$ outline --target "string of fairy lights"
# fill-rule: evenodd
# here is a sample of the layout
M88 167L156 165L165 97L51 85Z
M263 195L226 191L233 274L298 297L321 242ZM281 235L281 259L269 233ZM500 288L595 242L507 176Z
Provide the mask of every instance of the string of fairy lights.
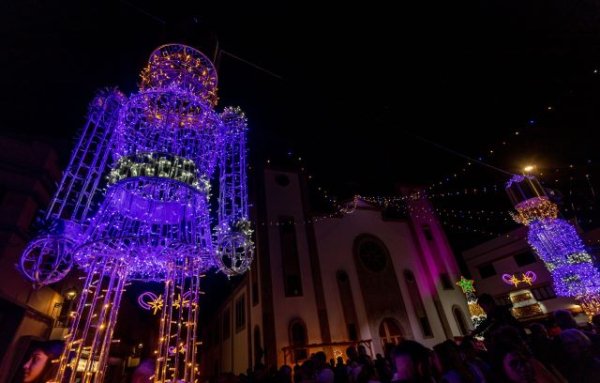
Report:
M530 114L532 116L539 116L539 118L532 117L520 123L521 128L516 129L507 134L504 138L489 145L486 150L472 159L482 162L488 161L507 149L513 143L518 140L523 140L530 128L537 125L542 118L552 114L560 107L559 103L556 99L554 102L546 102L544 107L537 111ZM426 191L430 192L442 186L450 184L462 176L466 175L473 166L473 160L467 159L460 167L453 172L448 173L426 187ZM600 74L599 68L593 68L588 72L591 79L597 79ZM572 163L564 168L572 170L575 166ZM556 166L553 171L558 172L561 168ZM591 160L587 160L587 164L591 164ZM544 176L543 172L537 176ZM588 173L585 177L589 177Z
M476 208L455 208L447 204L460 203L462 199L472 197L495 197L504 198L504 183L490 183L482 185L462 187L456 182L473 172L476 164L496 168L488 162L496 159L501 154L508 154L515 144L526 144L533 127L539 126L561 108L561 103L558 98L551 103L547 103L540 109L530 114L531 117L517 124L519 127L508 132L504 136L487 146L477 155L471 157L444 147L436 143L430 142L442 149L462 157L464 161L457 169L424 186L417 195L356 195L350 201L358 199L385 209L391 208L403 213L413 213L411 205L406 203L409 198L419 197L422 192L434 204L433 211L439 217L446 228L453 231L494 236L504 235L502 233L515 227L508 205L506 210L500 210ZM582 182L588 185L590 194L594 199L589 206L574 206L572 202L560 208L561 212L573 214L594 210L595 191L592 182L591 167L596 165L588 159L583 161L572 161L549 168L536 169L536 177L550 187L563 182L567 184L567 189L563 188L564 193L573 194L572 187L574 182ZM323 219L333 218L347 212L349 201L341 201L326 187L316 181L312 173L307 170L305 157L292 150L287 150L287 159L294 161L305 176L313 192L329 205L329 212L296 224L310 224ZM257 226L277 226L279 222L257 222ZM598 69L590 70L591 76L598 77L599 73ZM271 159L267 159L266 165L271 166ZM415 135L416 139L428 140Z
M297 160L301 164L300 170L306 177L312 190L325 202L329 204L331 212L314 217L303 222L294 222L294 224L311 224L323 219L337 217L344 213L348 213L350 205L358 199L383 208L391 208L401 211L415 213L412 206L406 203L410 198L419 197L422 192L432 201L450 201L456 198L487 196L492 196L499 193L504 194L503 185L498 183L482 185L477 187L466 187L449 190L434 190L433 185L426 187L424 191L416 194L384 196L380 195L356 195L349 201L340 201L326 187L315 184L313 175L308 173L306 166L302 162L302 156L298 156ZM431 211L441 218L442 222L446 228L460 232L480 234L494 237L502 235L502 230L492 230L482 227L491 223L502 226L514 225L510 213L510 209L461 208L434 206ZM270 222L257 222L257 226L278 226L280 222L272 221ZM582 208L571 208L566 206L561 209L566 213L580 211ZM590 175L586 172L585 177L586 182L590 182ZM461 220L459 224L453 223L452 220ZM559 173L561 169L556 168L555 173ZM593 187L590 183L590 189L594 194ZM558 178L553 174L555 183ZM575 167L570 165L569 170ZM468 225L465 220L471 221ZM561 176L567 174L563 171ZM593 206L587 208L592 210ZM272 161L268 160L267 165ZM570 179L574 178L569 175Z
M422 188L429 199L445 199L457 197L474 196L491 195L499 193L504 195L504 187L503 183L495 183L441 190L436 190L439 183L433 183ZM314 184L314 176L308 172L301 156L297 156L295 159L298 163L299 168L301 172L306 174L308 181L313 183L313 188L320 196L323 200L332 203L336 203L337 199L328 188L322 185ZM572 170L578 167L570 163L568 166L560 167L555 167L551 172L541 172L536 175L543 180L545 174L549 179L547 183L563 181L566 176L571 181L575 179L573 175L567 173L563 170ZM396 195L392 196L385 196L376 195L372 196L361 196L362 200L383 205L392 205L396 203L401 203L411 196ZM591 193L595 194L591 180L591 173L587 172L582 175L581 180L585 180L589 185ZM271 165L272 160L268 159L266 162L267 167ZM582 164L581 166L591 165L591 160L587 160L586 164ZM287 157L292 157L292 153L290 150Z
M514 222L510 214L510 209L463 208L432 206L431 211L423 212L425 217L432 213L440 217L442 223L446 228L455 232L482 235L492 237L511 235L504 232L507 227L514 227ZM330 206L329 213L319 215L303 221L290 222L295 225L304 225L316 223L321 220L339 217L352 211L358 199L385 209L390 208L406 213L415 213L418 218L421 212L413 210L421 208L405 203L411 198L420 197L419 193L415 194L386 196L380 195L356 195L349 200L341 201L329 191L326 187L316 184L312 175L308 171L301 155L295 158L300 166L300 170L306 177L312 189L325 202ZM464 197L493 195L499 193L504 197L504 185L497 183L473 187L450 190L436 190L432 191L426 190L422 192L432 201L441 200L450 200L454 197ZM262 222L256 222L257 226L278 226L282 223L276 221L266 221ZM572 210L565 206L561 211L568 212ZM288 157L292 157L292 153L288 151ZM267 165L271 165L271 160L267 160ZM492 223L495 229L488 228ZM589 180L589 174L586 174L586 179ZM432 189L430 185L424 189ZM570 169L575 168L571 164Z
M469 173L469 170L473 169L474 161L472 160L466 160L462 165L462 166L453 172L441 177L438 181L433 182L428 186L425 189L430 193L442 186L450 184L454 182L461 177ZM509 146L510 138L515 138L522 137L521 131L513 131L509 139L508 137L490 146L487 153L481 153L473 159L480 163L484 163L496 155L502 150L504 150ZM530 119L530 124L534 124L534 121Z

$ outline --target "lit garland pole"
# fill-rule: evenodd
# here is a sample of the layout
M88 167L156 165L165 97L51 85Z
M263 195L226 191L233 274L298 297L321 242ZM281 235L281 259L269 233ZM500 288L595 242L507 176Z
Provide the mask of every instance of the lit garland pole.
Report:
M507 183L506 190L516 210L513 216L516 222L529 226L528 237L528 242L540 257L552 275L555 292L559 296L574 297L578 302L586 314L590 317L600 312L600 273L594 265L591 257L587 252L583 243L573 226L565 220L558 218L558 206L550 201L536 177L516 175Z
M468 308L474 328L477 328L487 317L481 306L478 305L477 300L477 296L475 295L474 280L467 279L463 276L461 276L461 279L456 283L462 290L466 297L468 305Z
M155 382L176 381L192 382L197 379L196 340L200 278L205 270L216 267L229 276L245 272L251 263L253 255L252 231L249 224L246 183L246 118L239 108L225 108L222 114L215 113L217 77L215 67L201 52L187 46L173 44L160 47L151 54L148 66L143 70L140 91L127 98L117 91L104 91L91 104L87 124L73 152L71 160L45 217L47 231L29 244L23 253L20 266L25 276L39 286L53 283L63 278L74 264L88 273L77 308L71 315L72 321L65 350L61 357L57 382L102 382L109 354L109 348L125 284L128 280L165 281L164 294L152 304L155 312L161 311ZM211 190L216 184L219 188L217 225L211 225L210 208Z
M176 299L167 299L163 305L159 331L158 354L156 362L155 381L159 382L174 381L194 382L198 369L196 365L196 348L197 344L196 335L197 331L198 301L200 285L200 275L194 275L190 278L186 278L186 267L191 267L191 272L196 269L191 265L171 265L165 284L164 297L176 297Z
M109 349L117 317L119 306L127 276L127 270L125 262L112 258L106 258L89 265L88 273L76 311L71 313L72 322L69 332L66 337L67 347L65 355L60 359L59 372L56 382L62 382L70 363L74 369L82 371L82 381L86 382L103 380L105 369L100 367L107 364ZM72 370L68 375L75 376Z

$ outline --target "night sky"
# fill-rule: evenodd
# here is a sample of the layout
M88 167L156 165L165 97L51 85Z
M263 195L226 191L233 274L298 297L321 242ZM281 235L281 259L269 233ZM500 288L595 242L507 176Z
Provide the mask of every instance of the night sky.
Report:
M507 220L508 201L500 185L509 177L491 166L510 173L533 161L547 186L561 191L564 215L578 218L585 228L597 226L596 180L600 180L599 168L600 82L600 8L591 0L538 1L498 0L475 2L399 2L393 5L364 2L328 6L306 3L245 4L193 2L99 1L21 1L5 2L0 7L1 67L0 128L4 135L47 140L58 148L66 161L77 130L84 124L87 105L98 88L115 85L127 94L135 91L139 73L152 50L161 44L176 41L203 48L218 40L221 107L238 104L246 111L250 124L250 157L256 169L270 159L273 164L293 162L312 176L313 189L317 195L319 186L340 200L359 193L366 195L392 195L396 183L416 183L432 187L432 199L446 225L456 251L516 226ZM482 159L489 167L464 158Z

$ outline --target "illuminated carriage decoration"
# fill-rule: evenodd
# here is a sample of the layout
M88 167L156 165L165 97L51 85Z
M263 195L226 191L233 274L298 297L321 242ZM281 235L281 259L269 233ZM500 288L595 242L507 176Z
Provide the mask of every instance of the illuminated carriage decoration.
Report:
M106 90L99 93L90 105L88 119L57 191L45 216L48 232L33 240L24 251L20 265L24 275L39 286L53 283L63 278L74 264L87 273L77 310L72 313L72 325L66 339L68 348L61 359L58 380L73 382L79 377L85 382L102 382L120 301L126 281L163 281L164 287L155 381L194 381L196 374L196 330L200 276L205 270L216 268L230 276L247 271L253 257L252 231L249 223L246 183L246 118L239 108L225 108L220 114L214 110L217 100L217 75L213 65L201 52L186 46L173 44L160 47L151 54L148 65L142 72L140 90L127 98L117 90ZM211 223L211 203L218 205L216 223ZM189 300L189 305L178 304L178 298L185 295ZM80 366L78 373L67 373L71 366ZM210 192L218 186L217 200ZM174 348L182 352L168 352Z

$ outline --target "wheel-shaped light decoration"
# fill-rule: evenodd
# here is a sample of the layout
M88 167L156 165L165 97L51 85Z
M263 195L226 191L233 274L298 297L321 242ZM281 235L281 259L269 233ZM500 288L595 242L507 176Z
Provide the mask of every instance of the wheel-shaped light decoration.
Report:
M224 237L219 249L216 252L216 261L223 273L229 276L237 275L246 272L249 268L253 258L253 243L247 236L241 233L233 233Z
M46 236L35 239L31 242L24 251L20 261L20 269L26 278L33 282L36 287L42 287L57 282L65 277L71 269L73 264L72 254L73 246L72 242L63 237L51 236Z

